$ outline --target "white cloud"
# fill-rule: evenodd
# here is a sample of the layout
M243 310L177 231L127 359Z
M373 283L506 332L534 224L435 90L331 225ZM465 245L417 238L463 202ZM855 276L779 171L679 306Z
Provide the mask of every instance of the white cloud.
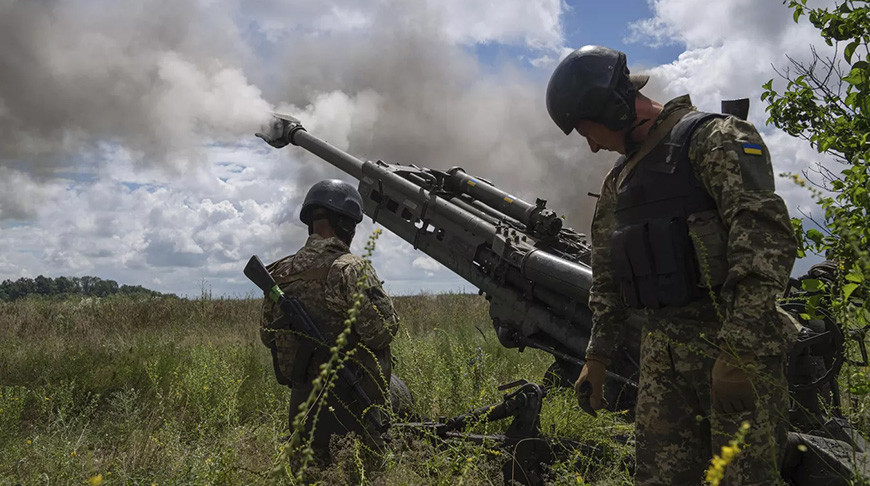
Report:
M412 263L412 267L424 270L432 271L440 269L442 267L437 261L430 257L426 256L421 256L414 259Z
M438 37L432 41L446 41L453 44L498 43L529 46L533 48L552 49L561 45L563 38L560 16L567 7L563 0L542 0L538 1L508 0L497 2L486 0L432 0L411 2L399 0L331 0L317 3L301 1L284 2L280 3L259 1L245 2L240 14L248 17L272 43L284 38L304 33L322 38L337 34L358 33L368 34L373 29L392 29L399 25L402 29L428 32Z
M158 172L136 171L134 160L121 158L107 162L106 171L99 171L96 180L44 186L53 189L43 200L38 212L25 225L6 223L0 231L0 278L43 275L95 275L125 283L155 286L159 290L197 296L200 283L204 281L218 294L244 295L248 288L240 271L251 254L277 250L288 245L294 250L304 241L304 229L281 216L300 194L284 187L286 180L263 177L251 183L250 172L265 174L274 161L276 151L269 151L268 156L248 159L250 165L233 171L218 162L241 156L238 152L218 146L204 149L208 160L195 178L172 178ZM285 166L298 166L299 161L284 161ZM13 260L4 255L21 255Z
M7 220L27 220L36 216L43 208L43 202L54 192L59 191L59 184L45 184L35 179L29 174L20 170L0 166L0 221Z
M780 2L760 2L756 0L736 0L709 2L700 7L697 1L689 0L651 0L650 4L654 14L652 18L639 20L628 25L631 34L627 40L644 42L653 46L671 43L684 44L688 50L722 44L740 38L751 42L758 41L766 41L788 33L793 24L789 9ZM744 52L746 60L755 57L752 50Z
M497 2L487 1L443 0L428 2L428 7L432 12L441 14L444 18L444 30L449 38L457 42L470 43L500 42L508 44L516 44L523 43L531 47L552 49L560 46L563 40L560 16L566 7L561 0L526 1L522 0L505 0Z

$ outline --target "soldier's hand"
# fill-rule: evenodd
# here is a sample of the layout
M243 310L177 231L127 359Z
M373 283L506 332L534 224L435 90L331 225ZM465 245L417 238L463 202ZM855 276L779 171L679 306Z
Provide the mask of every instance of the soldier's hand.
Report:
M724 413L734 413L755 410L755 394L747 372L750 366L754 366L755 357L751 354L745 354L735 355L726 351L722 351L715 361L712 372L712 406L716 411Z
M597 416L597 410L605 407L607 403L603 396L603 390L606 374L606 370L609 360L595 356L587 355L586 361L574 386L578 401L578 403L583 410L593 416Z
M290 122L277 118L273 118L272 123L264 128L264 132L258 132L254 135L262 139L270 145L276 148L280 148L284 147L290 143Z

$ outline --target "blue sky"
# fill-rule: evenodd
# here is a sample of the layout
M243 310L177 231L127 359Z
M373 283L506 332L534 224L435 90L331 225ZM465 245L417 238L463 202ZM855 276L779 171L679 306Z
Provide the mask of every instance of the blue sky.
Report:
M654 13L647 0L624 0L616 2L604 2L589 0L567 1L568 8L563 15L566 46L580 46L590 44L604 45L630 53L632 62L635 66L650 67L673 62L685 48L676 41L663 46L652 48L641 42L625 42L631 36L630 23L653 17Z
M246 296L255 291L240 273L251 253L269 261L296 251L307 235L295 216L309 184L326 177L346 177L298 149L273 150L251 136L272 109L297 114L312 133L360 157L444 168L459 165L525 199L545 198L576 230L587 232L593 204L586 192L596 192L614 156L590 153L580 138L563 136L546 115L542 98L550 72L562 56L583 44L601 44L626 51L631 69L653 77L645 93L661 101L689 92L700 109L717 110L720 99L747 96L754 100L750 117L765 137L777 172L799 172L821 160L809 146L765 125L760 85L774 76L772 65L785 66L787 55L803 60L816 37L810 25L794 23L782 3L741 0L707 2L701 10L695 0L560 1L384 0L273 1L207 0L168 3L156 0L112 2L61 0L49 6L40 2L0 2L0 280L39 275L91 275L195 297L206 287L215 295ZM379 241L374 264L392 293L473 289L467 283L388 233ZM777 184L792 212L815 209L807 193L783 180ZM366 221L359 234L371 233L375 226Z
M641 42L630 41L631 31L628 25L632 22L649 18L654 14L647 0L623 0L619 2L604 2L588 0L567 1L560 17L563 25L564 46L577 47L590 44L603 45L629 53L635 66L645 68L673 62L685 49L678 40L661 46L651 47ZM528 55L528 47L523 45L509 45L496 42L488 42L469 46L482 63L489 64L507 59L514 59ZM545 70L531 69L532 65L527 65L531 74L545 79L550 74ZM619 8L612 8L615 3Z

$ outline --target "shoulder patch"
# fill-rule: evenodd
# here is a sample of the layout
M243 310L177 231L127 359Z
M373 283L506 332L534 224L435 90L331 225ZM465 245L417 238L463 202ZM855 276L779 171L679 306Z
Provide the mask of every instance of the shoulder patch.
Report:
M775 184L772 166L763 146L759 144L738 140L725 145L724 149L733 152L737 159L743 185L746 190L753 191L762 190L767 191L771 191L775 190Z
M749 143L748 142L742 144L744 154L757 155L762 155L762 146L757 144Z

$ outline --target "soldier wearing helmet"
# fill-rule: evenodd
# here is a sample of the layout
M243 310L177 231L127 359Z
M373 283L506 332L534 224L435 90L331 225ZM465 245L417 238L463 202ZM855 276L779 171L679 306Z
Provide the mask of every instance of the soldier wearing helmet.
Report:
M308 226L309 239L298 252L270 264L267 268L284 293L298 298L328 341L325 345L313 342L307 336L297 334L288 329L273 329L273 324L280 315L280 311L270 299L264 299L261 332L262 341L272 350L276 375L280 383L291 387L289 415L291 433L309 434L315 421L313 447L320 461L329 461L329 437L355 432L376 449L383 445L383 439L364 417L365 413L380 413L389 398L391 363L390 344L397 330L397 315L377 276L369 263L349 250L358 223L362 221L362 198L352 185L339 180L326 180L316 183L307 193L300 212L300 220ZM347 314L358 298L362 303L352 323L346 352L356 364L362 387L375 406L364 411L345 384L339 381L322 404L318 398L307 412L303 430L293 430L293 421L312 391L312 381L320 374L320 366L332 357L330 348L345 329L351 317Z
M776 193L769 153L753 125L739 118L696 111L687 94L662 105L638 92L648 79L630 75L624 53L604 47L588 45L569 54L553 72L546 93L548 114L566 135L576 130L588 143L591 151L610 150L622 155L603 181L591 228L593 281L589 305L593 312L593 327L584 366L575 385L582 408L593 411L606 406L601 396L606 370L623 337L623 328L628 311L645 315L641 346L640 381L636 410L636 484L700 484L711 460L746 423L745 442L735 460L725 468L723 484L777 484L787 424L788 388L784 373L784 356L795 330L777 310L774 301L787 282L797 250L785 204Z

